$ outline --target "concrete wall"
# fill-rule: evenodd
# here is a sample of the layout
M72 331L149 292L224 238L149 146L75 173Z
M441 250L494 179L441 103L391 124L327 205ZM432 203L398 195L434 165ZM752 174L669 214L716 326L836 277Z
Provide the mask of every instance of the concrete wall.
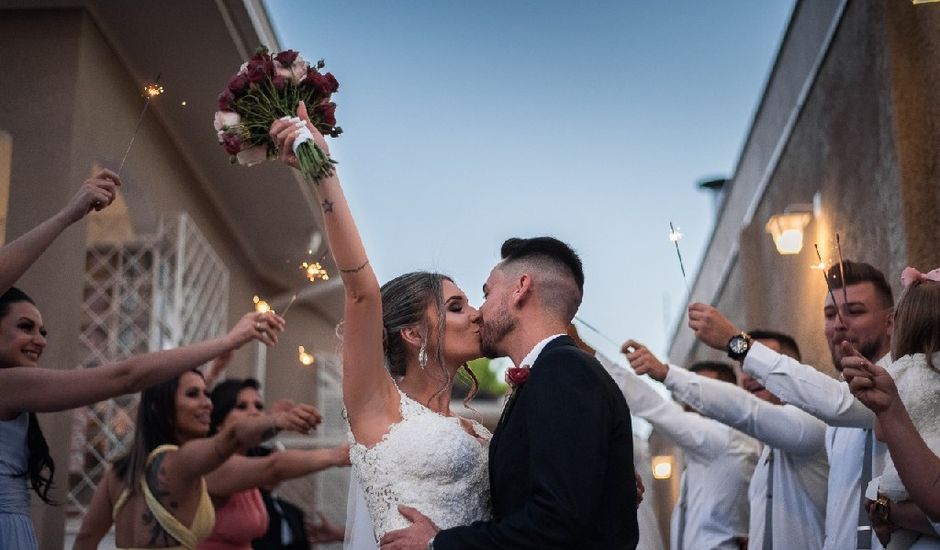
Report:
M0 21L0 84L0 128L12 137L12 153L7 240L12 240L60 209L99 162L116 164L125 150L143 103L137 85L90 16L80 9L5 11ZM146 117L125 168L125 193L132 222L139 225L162 213L188 212L230 270L229 325L251 308L251 295L270 296L282 290L264 287L247 262L190 168L192 160L180 149L154 116ZM78 363L77 346L85 253L85 220L68 230L28 272L19 284L36 298L52 335L42 360L45 368L71 368ZM283 345L269 352L268 399L285 397L312 402L315 371L298 366L297 346L335 348L334 326L309 308L293 307ZM67 484L69 413L43 415L41 421L58 465L55 498L63 503ZM64 507L34 506L34 518L44 549L62 548ZM255 346L247 346L236 354L229 375L246 376L254 363ZM261 223L247 218L240 223Z

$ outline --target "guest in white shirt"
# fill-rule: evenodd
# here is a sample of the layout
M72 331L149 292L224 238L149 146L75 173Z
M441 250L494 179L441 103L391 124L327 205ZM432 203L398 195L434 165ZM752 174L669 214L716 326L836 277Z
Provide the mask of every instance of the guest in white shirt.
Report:
M664 383L676 397L702 414L725 424L757 439L765 444L750 482L748 494L750 506L748 547L754 550L777 548L817 549L822 547L824 535L824 516L828 467L824 450L825 425L814 417L790 405L782 403L753 380L745 381L747 390L691 373L684 369L669 366L658 361L643 347L626 346L627 358L638 374L646 374ZM764 340L765 345L781 350L781 343L776 340ZM786 350L798 356L798 349Z
M748 537L748 486L755 468L760 446L755 440L717 421L707 418L664 397L631 370L617 364L598 352L597 357L621 389L633 414L649 421L656 430L672 439L682 449L686 464L680 482L680 498L672 515L670 545L671 550L710 549L740 550ZM720 362L697 362L687 369L701 376L737 385L737 378L731 365ZM631 341L625 344L649 354L649 361L657 361L641 344Z
M881 473L885 446L874 439L872 432L874 414L853 397L847 384L756 342L746 350L742 365L745 371L786 402L802 409L827 423L826 448L832 466L829 475L825 550L848 550L858 548L882 549L880 543L870 531L868 515L863 505L863 492L871 478ZM831 290L824 303L824 333L835 368L841 371L841 342L849 342L871 361L883 366L888 366L893 319L893 297L891 289L881 272L867 263L844 261L842 268L834 265L826 274ZM716 309L706 304L695 303L689 306L689 324L700 341L716 349L727 350L731 340L746 341L738 329ZM898 511L898 518L911 518L912 524L921 524L926 516L914 507Z

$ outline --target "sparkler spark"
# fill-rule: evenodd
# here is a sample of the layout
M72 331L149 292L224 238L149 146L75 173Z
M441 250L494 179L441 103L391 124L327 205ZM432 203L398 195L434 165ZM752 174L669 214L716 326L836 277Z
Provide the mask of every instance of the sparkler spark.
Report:
M321 280L325 281L329 280L329 275L325 268L321 265L319 261L309 262L304 261L301 265L301 268L305 273L306 278L311 282L316 282L317 280Z
M298 346L298 354L300 363L305 366L311 366L315 361L315 357L311 354L307 352L303 346Z
M264 300L255 295L252 299L253 303L255 304L255 308L256 312L261 313L265 313L272 310L271 309L270 305Z

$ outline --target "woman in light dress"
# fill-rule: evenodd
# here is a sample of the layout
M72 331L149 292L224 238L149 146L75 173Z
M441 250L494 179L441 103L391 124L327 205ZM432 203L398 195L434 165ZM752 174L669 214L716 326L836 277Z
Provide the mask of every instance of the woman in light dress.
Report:
M364 513L353 504L350 516L355 527L348 529L347 547L370 548L387 532L409 526L407 506L427 515L439 529L467 524L490 517L487 459L490 434L481 424L454 414L451 409L451 385L460 370L471 360L480 357L480 315L453 281L442 274L420 272L404 274L379 287L336 174L310 185L320 200L328 242L345 287L345 311L343 327L343 396L351 437L350 457L355 481L361 490L373 526L362 531ZM309 119L303 103L298 108L299 118L276 121L269 130L285 163L297 167L291 144L305 125L317 143L328 155L328 145Z
M889 452L882 475L873 479L866 494L873 527L887 550L940 549L940 443L940 295L940 268L925 274L909 267L902 272L903 293L897 304L892 342L892 364L886 369L873 365L856 353L843 358L843 373L856 397L876 413L875 435L887 444Z

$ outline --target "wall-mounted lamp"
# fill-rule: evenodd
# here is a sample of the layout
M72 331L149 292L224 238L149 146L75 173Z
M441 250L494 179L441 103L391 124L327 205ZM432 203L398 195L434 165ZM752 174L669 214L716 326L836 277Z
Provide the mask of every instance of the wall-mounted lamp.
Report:
M653 456L651 460L653 479L668 479L672 477L673 463L673 457L667 455Z
M915 5L920 4L924 4L929 3L936 2L940 1L940 0L913 0L913 4Z
M789 205L783 213L771 216L766 225L766 231L771 234L778 252L782 255L790 255L797 254L801 251L803 244L803 231L812 219L813 205L809 204Z

